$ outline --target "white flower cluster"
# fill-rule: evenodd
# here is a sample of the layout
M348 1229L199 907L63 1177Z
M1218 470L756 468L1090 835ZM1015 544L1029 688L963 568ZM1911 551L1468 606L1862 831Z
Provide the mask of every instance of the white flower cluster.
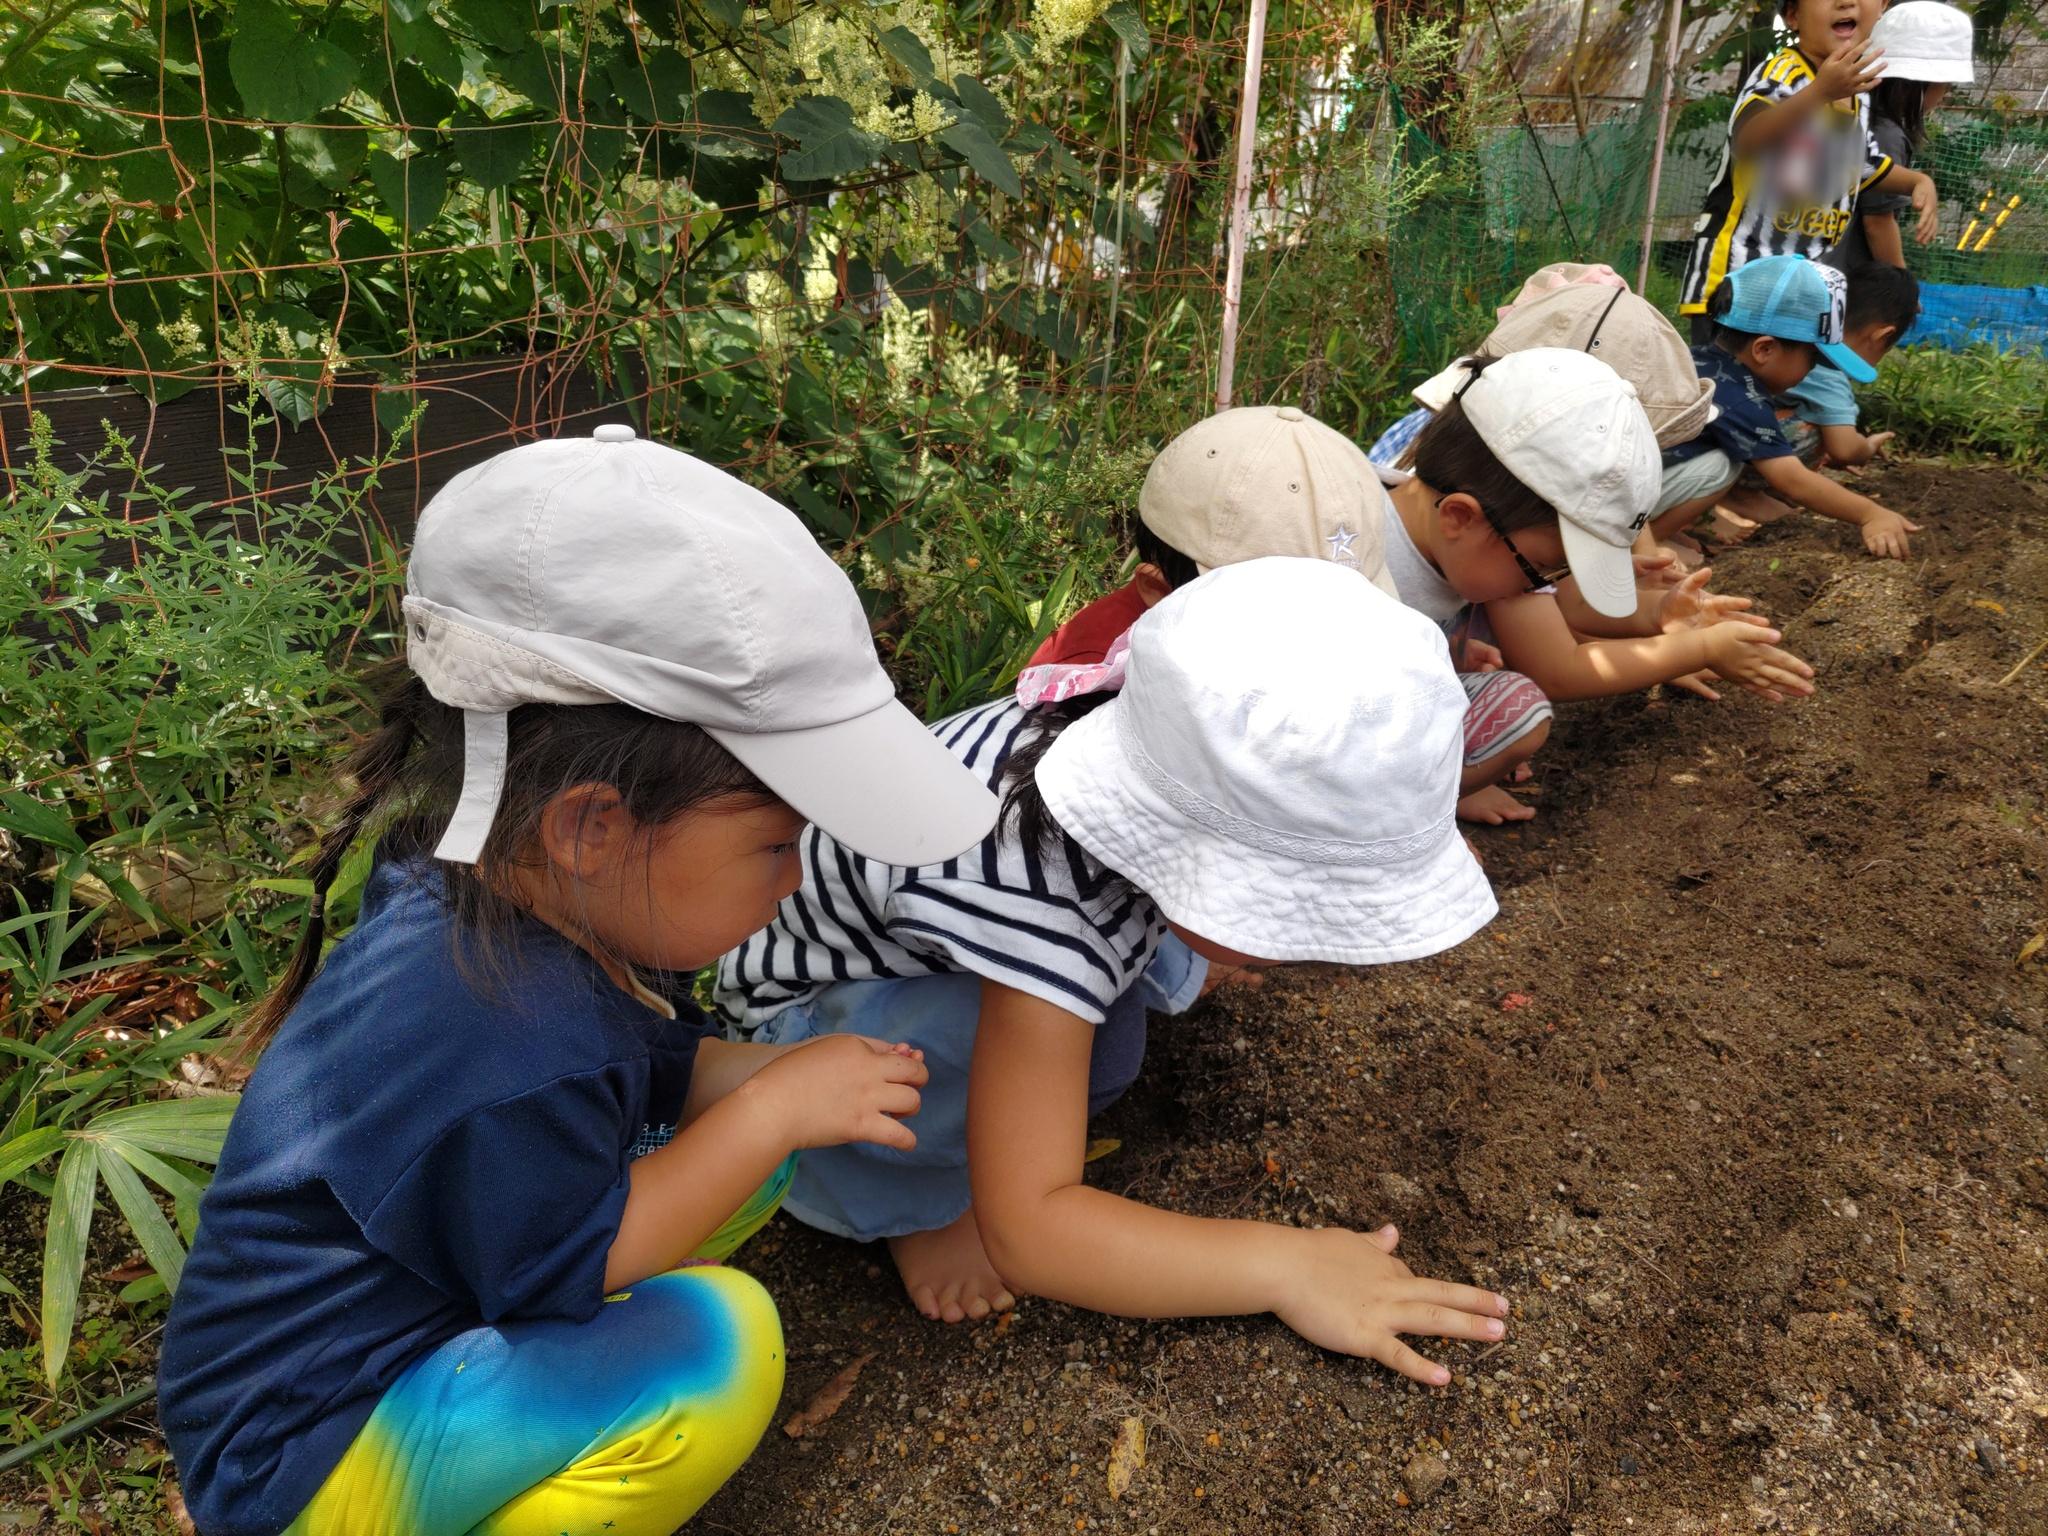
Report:
M940 364L939 379L943 388L956 399L963 402L990 398L1013 410L1019 403L1019 372L1016 360L985 345L950 353Z
M1034 0L1030 24L1041 53L1066 46L1080 36L1108 9L1108 0Z

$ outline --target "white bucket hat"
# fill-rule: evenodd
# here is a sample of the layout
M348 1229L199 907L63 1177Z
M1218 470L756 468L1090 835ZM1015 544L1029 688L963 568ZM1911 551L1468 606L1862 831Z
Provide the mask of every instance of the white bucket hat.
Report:
M1179 433L1156 457L1140 489L1139 515L1146 527L1205 571L1252 558L1280 555L1322 558L1358 571L1391 596L1398 595L1385 561L1386 486L1406 477L1383 475L1354 440L1292 406L1251 406L1222 411Z
M1205 940L1263 960L1385 963L1432 955L1469 937L1497 911L1492 891L1455 824L1466 700L1437 625L1325 560L1273 556L1226 566L1176 590L1131 630L1128 679L1116 698L1066 727L1038 767L1035 780L1053 817L1069 836L1152 898L1170 920Z
M1662 481L1662 453L1635 386L1602 361L1574 348L1534 347L1497 359L1476 377L1461 359L1465 379L1452 393L1477 434L1506 469L1557 512L1566 561L1588 603L1604 616L1627 617L1638 605L1631 545L1655 508Z
M1970 16L1959 8L1932 0L1904 0L1881 15L1873 27L1870 43L1874 49L1882 50L1881 75L1884 79L1898 78L1929 83L1969 84L1974 82L1973 27Z
M456 477L428 505L418 524L403 603L408 662L437 700L465 711L465 772L461 798L435 856L464 864L479 859L502 793L509 711L525 703L624 703L654 716L699 724L792 808L865 857L906 867L951 858L985 838L996 816L997 800L896 701L853 587L793 514L728 473L614 424L583 437L517 446Z

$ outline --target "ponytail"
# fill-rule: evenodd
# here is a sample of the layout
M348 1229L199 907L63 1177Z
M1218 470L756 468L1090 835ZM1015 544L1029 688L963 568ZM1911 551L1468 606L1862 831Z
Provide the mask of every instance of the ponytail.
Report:
M386 663L373 677L379 699L379 724L350 751L341 771L354 787L334 826L322 836L313 868L312 891L306 920L285 970L245 1022L235 1049L245 1059L252 1058L273 1036L318 971L325 934L326 899L351 847L397 787L418 735L422 712L434 704L423 683L401 660Z

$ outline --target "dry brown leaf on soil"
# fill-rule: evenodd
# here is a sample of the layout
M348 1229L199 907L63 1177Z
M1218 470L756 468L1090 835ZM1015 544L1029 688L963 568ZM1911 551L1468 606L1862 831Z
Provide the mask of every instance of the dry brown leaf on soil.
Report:
M2020 949L2014 961L2015 966L2022 966L2048 946L2048 926L2025 942Z
M163 1496L166 1510L174 1523L178 1536L197 1536L196 1527L186 1507L180 1488L176 1483L167 1480L163 1486Z
M862 1370L875 1356L872 1352L859 1356L829 1380L813 1397L805 1407L784 1423L783 1431L789 1438L798 1439L810 1434L832 1418L840 1409L850 1394Z
M1089 1142L1084 1155L1084 1163L1090 1163L1113 1154L1121 1148L1121 1140L1112 1138L1099 1138Z
M1112 1500L1120 1499L1130 1486L1135 1472L1144 1466L1146 1457L1146 1431L1142 1420L1136 1417L1125 1417L1110 1450L1107 1467L1107 1487Z

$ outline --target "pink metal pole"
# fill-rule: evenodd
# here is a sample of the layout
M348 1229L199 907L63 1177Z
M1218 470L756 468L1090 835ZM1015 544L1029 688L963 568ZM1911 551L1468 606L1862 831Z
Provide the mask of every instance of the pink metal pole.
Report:
M1228 247L1215 408L1220 412L1231 407L1245 253L1262 59L1269 0L1252 0L1247 31L1247 54L1242 95Z
M1683 0L1667 0L1669 25L1658 109L1658 127L1649 174L1647 202L1644 219L1641 257L1636 288L1640 294L1646 286L1652 250L1662 166L1679 49Z

